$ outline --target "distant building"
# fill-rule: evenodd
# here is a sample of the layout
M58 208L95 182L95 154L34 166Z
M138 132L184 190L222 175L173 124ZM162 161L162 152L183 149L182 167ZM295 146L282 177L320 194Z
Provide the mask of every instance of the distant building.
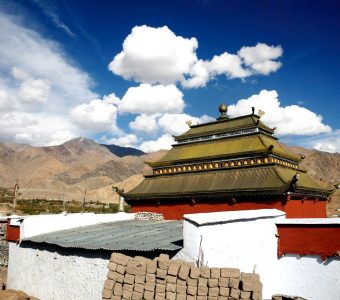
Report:
M299 218L326 217L326 203L332 191L321 186L312 180L299 166L301 159L280 143L274 135L275 128L268 127L261 120L261 116L254 113L254 107L252 114L234 118L228 118L226 114L228 108L224 105L220 105L220 117L215 121L203 124L193 125L188 122L190 129L182 135L175 137L176 143L173 148L157 161L147 163L153 168L153 174L146 176L142 183L132 190L126 193L118 191L128 204L132 206L132 212L149 211L163 214L166 219L182 219L184 214L206 212L274 208L286 212L288 218Z

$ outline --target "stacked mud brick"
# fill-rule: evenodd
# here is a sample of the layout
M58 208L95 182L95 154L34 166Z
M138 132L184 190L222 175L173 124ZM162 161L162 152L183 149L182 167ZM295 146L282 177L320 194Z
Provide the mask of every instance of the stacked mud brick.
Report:
M178 260L170 260L168 255L162 254L153 260L138 256L133 258L119 253L113 253L108 266L109 271L108 276L105 282L102 295L105 300L109 299L114 300L122 299L145 300L157 299L161 300L165 299L174 300L209 300L262 299L262 285L258 274L241 273L239 269L229 268L219 268L197 267L193 264Z

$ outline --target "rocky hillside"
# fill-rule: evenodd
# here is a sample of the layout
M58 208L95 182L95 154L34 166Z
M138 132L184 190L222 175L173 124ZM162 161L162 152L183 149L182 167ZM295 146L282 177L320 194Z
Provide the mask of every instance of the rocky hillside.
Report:
M86 189L86 199L90 201L117 202L117 195L112 190L112 184L128 191L140 183L143 178L142 174L150 173L150 169L143 162L157 159L166 152L162 151L150 154L143 154L132 148L128 149L104 146L85 138L75 138L61 145L49 147L34 147L27 145L8 143L0 143L0 187L13 187L17 179L19 180L21 198L39 198L76 200L80 201L83 197ZM340 182L340 153L333 154L299 147L289 147L292 151L305 157L300 166L308 169L310 176L325 186L330 186ZM340 197L336 194L331 204L335 203L334 208L340 207ZM115 156L113 149L119 152ZM133 152L137 155L125 155Z

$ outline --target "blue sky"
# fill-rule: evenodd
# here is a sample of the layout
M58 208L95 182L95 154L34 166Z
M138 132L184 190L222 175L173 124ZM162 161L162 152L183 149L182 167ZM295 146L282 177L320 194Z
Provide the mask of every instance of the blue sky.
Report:
M83 136L102 142L136 147L146 151L154 151L160 148L169 148L172 142L172 135L177 135L188 129L186 121L190 120L194 123L206 122L218 116L217 106L222 102L228 104L230 117L251 113L251 105L266 112L262 119L270 125L277 128L276 133L282 142L333 152L340 152L339 96L340 46L340 4L336 1L74 1L31 0L15 1L1 0L0 5L0 118L0 140L41 145L58 144L74 137Z

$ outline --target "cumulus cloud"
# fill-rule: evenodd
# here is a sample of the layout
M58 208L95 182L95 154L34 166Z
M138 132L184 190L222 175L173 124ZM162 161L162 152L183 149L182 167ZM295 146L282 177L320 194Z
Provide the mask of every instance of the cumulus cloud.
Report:
M117 114L117 107L111 103L111 99L109 98L103 99L105 100L97 99L93 100L88 103L81 104L73 108L70 113L72 118L74 122L80 126L93 132L111 131L117 130L116 122Z
M166 150L171 149L171 145L174 143L174 139L171 135L167 134L165 134L154 140L143 141L139 147L140 150L147 153L154 152L159 150L164 149Z
M228 114L233 117L239 116L251 113L251 107L255 107L256 109L265 111L265 114L261 120L270 126L277 127L276 133L280 135L312 135L322 133L330 132L331 128L327 125L323 124L322 120L322 116L315 113L303 107L297 105L293 105L282 107L278 98L278 93L274 90L271 91L263 90L258 94L248 98L239 100L235 105L228 106Z
M135 131L140 131L148 133L152 133L156 132L158 128L156 119L161 115L159 114L149 115L141 114L143 115L138 115L135 119L135 120L129 123L130 128Z
M184 38L180 36L176 36L167 26L155 28L144 25L134 27L131 32L126 38L123 44L123 50L115 56L109 65L109 69L114 73L121 76L126 79L132 79L138 82L148 83L152 84L157 83L167 84L182 80L184 74L188 73L190 69L197 59L195 51L198 46L196 38Z
M141 84L140 86L134 87L129 88L125 94L120 102L118 102L119 112L126 112L136 114L152 114L169 112L170 113L177 113L182 111L185 105L183 98L183 93L174 85L159 85Z
M139 144L140 140L135 134L126 134L126 135L109 139L105 136L102 139L102 141L108 144L113 144L124 147L138 147L138 142Z
M340 153L340 129L338 129L331 132L310 137L302 141L302 145L309 148L313 148L320 151L324 151L328 152L335 153L335 152Z
M0 140L19 142L25 142L35 145L46 145L60 143L79 135L87 132L78 127L70 120L69 109L97 98L96 94L91 91L91 80L88 74L74 65L63 52L58 44L45 38L40 34L30 29L23 20L0 12L0 108L2 112L0 128Z
M263 43L259 43L255 46L249 47L243 47L235 54L225 52L219 55L215 55L211 60L206 60L198 59L196 52L198 45L197 38L186 38L178 36L167 27L163 27L155 28L144 25L134 27L123 43L123 50L115 56L109 65L109 69L115 74L121 76L125 79L143 83L156 84L175 84L179 81L185 88L192 88L203 87L212 79L219 75L223 74L229 79L238 78L242 79L254 75L267 75L278 70L281 66L280 62L276 61L283 53L281 46L270 46Z

